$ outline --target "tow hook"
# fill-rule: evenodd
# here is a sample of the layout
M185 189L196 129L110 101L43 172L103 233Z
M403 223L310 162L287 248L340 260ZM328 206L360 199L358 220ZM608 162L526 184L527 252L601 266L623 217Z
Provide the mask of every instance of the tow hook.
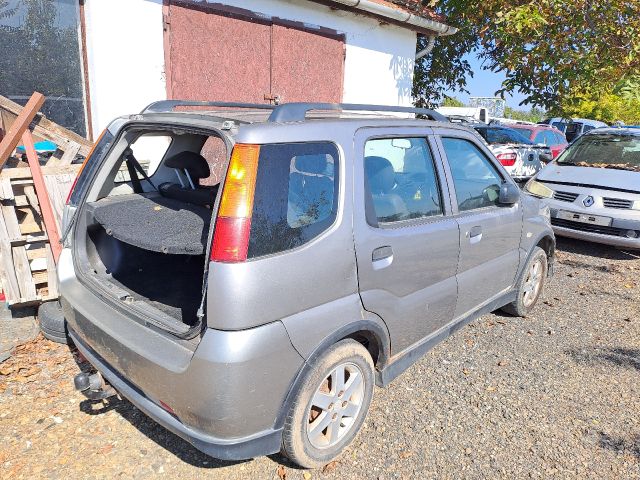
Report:
M108 398L117 394L116 390L111 386L107 384L99 372L92 374L81 372L74 377L74 383L75 389L81 392L86 397L92 400L99 400Z

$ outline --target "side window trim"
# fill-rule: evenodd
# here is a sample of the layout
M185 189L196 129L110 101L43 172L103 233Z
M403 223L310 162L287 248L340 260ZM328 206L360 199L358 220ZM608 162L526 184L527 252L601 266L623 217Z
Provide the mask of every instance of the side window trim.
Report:
M372 228L387 229L409 228L437 222L446 218L450 218L452 214L450 193L443 162L438 146L431 131L425 132L407 131L407 128L393 133L377 134L366 136L362 143L362 173L364 188L365 216L367 224ZM364 170L365 147L368 141L375 140L395 139L402 139L419 138L425 140L431 155L431 159L434 169L436 185L439 192L442 213L434 215L388 222L379 222L376 215L367 175Z
M464 211L459 210L456 190L454 185L453 176L444 147L442 142L442 138L454 138L468 141L474 144L496 170L502 182L509 181L510 177L494 156L485 145L472 135L462 131L445 129L445 128L434 129L434 139L441 157L446 175L451 203L452 215L454 217L466 216L500 208L497 206L488 206L476 209Z

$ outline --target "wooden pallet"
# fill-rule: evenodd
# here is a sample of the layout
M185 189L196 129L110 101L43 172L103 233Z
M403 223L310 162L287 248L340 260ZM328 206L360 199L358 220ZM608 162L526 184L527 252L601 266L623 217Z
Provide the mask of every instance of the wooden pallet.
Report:
M2 286L10 306L24 306L58 298L58 286L53 255L44 226L40 208L29 168L6 168L0 174L0 270ZM79 169L79 164L63 167L46 167L42 169L58 229L61 232L63 208L69 190Z

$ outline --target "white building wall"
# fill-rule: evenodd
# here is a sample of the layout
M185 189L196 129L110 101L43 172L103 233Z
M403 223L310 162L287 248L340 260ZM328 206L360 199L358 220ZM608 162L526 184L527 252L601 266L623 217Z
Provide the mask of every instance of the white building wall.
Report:
M166 99L166 91L164 67L162 0L86 0L85 7L89 87L91 102L90 106L94 139L117 116L139 112L147 105L156 100Z
M166 98L163 39L162 0L86 0L85 10L91 103L94 138L116 116L138 112L150 102ZM394 25L382 25L376 20L366 16L329 8L323 5L303 0L214 0L220 3L273 17L306 23L309 27L322 26L345 34L346 48L343 94L343 101L347 103L368 103L411 106L411 91L416 43L416 32Z

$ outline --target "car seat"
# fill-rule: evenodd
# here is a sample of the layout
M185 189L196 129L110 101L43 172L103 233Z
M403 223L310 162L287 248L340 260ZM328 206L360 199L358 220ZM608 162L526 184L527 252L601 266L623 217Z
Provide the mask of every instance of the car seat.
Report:
M199 185L199 180L210 176L210 170L207 161L200 155L194 152L184 151L167 158L164 162L165 166L176 170L176 174L181 184L166 182L159 185L158 190L162 196L198 205L211 206L214 204L219 185L211 186L203 186Z
M365 170L367 177L377 218L381 221L387 221L401 219L407 217L408 211L406 206L400 195L393 192L395 185L395 173L391 163L387 158L376 156L368 156L364 158L365 164Z

